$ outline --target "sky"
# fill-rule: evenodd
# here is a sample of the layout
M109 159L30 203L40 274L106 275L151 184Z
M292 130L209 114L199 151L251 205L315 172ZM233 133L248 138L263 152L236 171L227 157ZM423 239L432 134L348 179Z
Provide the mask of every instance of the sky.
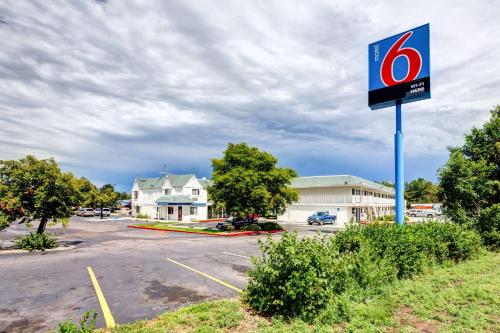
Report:
M301 176L350 174L373 180L394 180L394 107L372 111L367 106L367 44L429 22L432 99L404 105L405 175L406 180L422 177L435 181L437 169L447 161L447 147L463 144L463 135L474 126L481 126L489 117L489 110L500 101L500 5L498 1L297 1L181 0L34 1L2 0L0 5L0 159L17 159L29 154L42 158L54 157L63 169L88 178L98 184L113 183L121 190L129 190L135 177L157 177L162 170L174 173L195 173L198 177L211 176L211 158L220 158L228 143L244 142L270 152L278 158L280 166L294 168Z

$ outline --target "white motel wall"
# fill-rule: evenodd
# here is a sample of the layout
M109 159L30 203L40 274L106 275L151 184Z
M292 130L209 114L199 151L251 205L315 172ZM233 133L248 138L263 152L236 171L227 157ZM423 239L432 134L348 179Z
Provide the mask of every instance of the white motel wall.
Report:
M337 225L343 226L350 222L358 222L367 221L383 215L394 214L395 204L394 193L394 189L379 184L359 177L348 175L335 175L333 176L316 176L295 178L291 183L291 187L296 188L299 192L299 197L298 201L288 206L284 214L278 217L278 220L289 223L299 223L304 224L308 216L312 215L315 211L328 211L333 215L337 215Z
M298 201L288 206L284 214L278 217L279 221L304 224L309 216L316 211L328 211L333 215L337 215L337 225L342 226L350 222L357 222L368 221L382 215L394 214L395 202L393 189L359 177L347 175L337 175L333 176L317 176L294 178L290 186L299 190L299 197ZM139 215L158 220L183 221L201 220L218 216L212 211L212 207L207 197L207 187L210 180L198 179L194 174L181 175L167 174L156 178L136 178L132 188L132 217Z

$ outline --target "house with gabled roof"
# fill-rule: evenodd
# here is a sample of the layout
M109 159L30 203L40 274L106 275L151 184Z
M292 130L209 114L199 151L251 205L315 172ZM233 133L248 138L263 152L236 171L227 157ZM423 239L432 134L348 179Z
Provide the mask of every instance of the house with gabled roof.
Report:
M394 214L395 204L395 194L394 189L356 176L348 175L332 175L330 176L314 176L294 178L291 182L291 187L299 190L299 197L298 201L293 203L288 206L284 214L278 217L280 221L304 223L307 221L307 217L311 215L316 211L327 211L331 214L337 216L337 223L341 226L351 222L359 222L371 220L383 215Z
M193 174L176 175L168 173L156 178L135 178L132 190L132 198L131 207L133 216L146 216L152 219L176 221L189 221L194 220L207 219L207 192L208 180L204 179L199 179Z

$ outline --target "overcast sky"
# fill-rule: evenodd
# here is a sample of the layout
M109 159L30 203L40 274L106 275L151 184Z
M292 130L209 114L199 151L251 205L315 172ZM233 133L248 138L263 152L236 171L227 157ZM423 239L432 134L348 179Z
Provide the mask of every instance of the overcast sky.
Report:
M431 30L431 69L432 99L403 106L404 117L406 180L422 177L436 180L436 171L447 159L447 146L462 144L464 133L487 120L492 106L500 103L500 7L498 1L358 1L220 1L145 1L38 1L2 0L0 6L0 159L12 159L31 154L44 158L53 156L64 169L99 183L116 183L121 190L129 189L135 176L157 176L165 163L167 171L211 177L210 158L220 156L228 142L247 142L278 156L280 165L295 168L300 175L352 174L374 180L393 179L394 108L370 111L367 105L367 44L428 22Z

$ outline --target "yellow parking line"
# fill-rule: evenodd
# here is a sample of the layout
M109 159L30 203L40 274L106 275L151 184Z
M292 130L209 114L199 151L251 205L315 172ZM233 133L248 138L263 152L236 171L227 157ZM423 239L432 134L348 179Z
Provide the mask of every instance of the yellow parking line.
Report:
M96 293L96 295L100 304L101 309L104 316L105 321L108 328L114 328L116 325L113 317L104 296L94 273L91 267L87 267L88 272Z
M218 283L236 291L240 293L242 292L242 290L232 285L218 279L212 276L197 270L193 268L178 262L172 259L168 258L167 259L167 260L178 265L195 272Z

